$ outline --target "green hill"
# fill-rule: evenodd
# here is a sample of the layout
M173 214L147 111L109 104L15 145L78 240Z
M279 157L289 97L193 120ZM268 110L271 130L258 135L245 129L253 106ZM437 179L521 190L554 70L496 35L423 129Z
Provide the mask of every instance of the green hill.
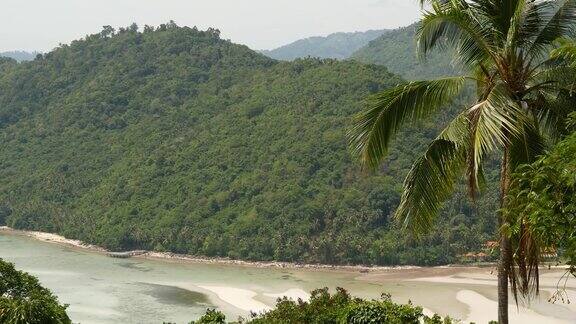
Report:
M316 57L321 58L346 59L350 57L353 53L381 35L387 30L371 30L364 32L336 33L323 37L312 37L299 40L272 50L267 50L261 51L261 53L278 60L293 60L297 58Z
M415 32L418 24L414 24L409 26L390 31L375 39L351 55L351 59L366 63L382 65L386 66L390 71L410 80L419 79L429 79L454 74L457 69L452 62L452 56L448 55L444 52L435 51L430 54L424 59L418 57L415 38Z
M139 32L135 25L114 33L111 28L59 48L34 61L19 64L9 59L0 59L0 222L16 228L55 232L115 250L144 249L257 260L279 260L322 263L437 264L453 261L457 255L480 245L494 231L493 216L475 218L462 193L448 203L437 231L421 243L413 242L394 227L389 218L398 202L401 182L415 156L436 133L443 120L431 121L402 133L381 171L373 175L359 170L348 154L345 133L351 118L361 107L363 99L369 94L402 81L382 67L349 61L309 59L280 63L243 46L220 40L218 30L200 31L171 23Z

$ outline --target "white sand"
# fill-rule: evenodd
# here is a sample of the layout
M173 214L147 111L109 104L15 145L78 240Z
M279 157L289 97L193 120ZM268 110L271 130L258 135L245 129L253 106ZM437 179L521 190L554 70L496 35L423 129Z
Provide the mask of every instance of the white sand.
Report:
M249 312L254 312L258 313L263 311L267 311L272 308L267 305L253 298L258 295L256 292L249 290L237 288L220 286L198 286L201 288L209 291L217 295L219 299L239 309Z
M79 240L69 239L63 236L55 234L43 232L33 231L25 231L15 230L9 227L5 226L0 226L0 231L4 231L28 236L41 241L58 244L67 245L80 248L94 250L103 252L107 251L105 249L97 246L85 243Z
M496 273L490 274L489 272L483 273L469 273L463 272L456 275L445 276L423 277L411 279L406 279L406 281L412 281L436 283L456 284L465 285L476 285L497 286L497 278ZM562 267L557 267L555 271L545 272L540 275L540 283L541 287L545 286L552 287L556 287L562 270ZM568 274L568 279L566 282L566 288L576 288L576 280Z
M302 299L304 301L308 301L310 297L310 294L309 294L305 291L301 289L293 288L292 288L280 293L264 293L265 296L275 298L281 298L285 296L292 300L297 301L298 299Z
M462 290L457 293L457 300L469 306L469 312L468 316L464 322L486 323L497 318L497 302L491 300L476 292L469 290ZM570 322L541 315L525 307L520 307L519 312L515 306L511 305L509 308L509 318L511 323L534 324L544 323L551 324L569 324Z
M427 308L423 307L423 314L426 316L431 317L435 315L437 313Z
M440 283L457 284L470 285L482 285L497 286L496 277L493 279L486 279L464 278L458 278L451 276L442 276L438 277L429 277L409 279L405 281L416 281L423 282Z

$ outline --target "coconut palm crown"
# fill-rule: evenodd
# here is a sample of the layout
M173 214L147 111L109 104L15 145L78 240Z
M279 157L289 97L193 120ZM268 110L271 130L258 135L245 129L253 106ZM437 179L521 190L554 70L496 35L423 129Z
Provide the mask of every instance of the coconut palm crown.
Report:
M572 42L557 40L571 37L576 23L576 0L422 0L423 15L417 31L418 52L423 56L436 47L452 47L455 54L455 60L468 74L434 80L408 82L374 95L367 100L367 108L356 117L348 134L353 154L367 167L376 168L384 157L394 136L404 125L429 117L451 103L467 86L476 86L476 100L465 107L429 145L423 156L416 160L405 180L403 193L395 217L415 235L425 234L431 228L443 201L450 197L459 178L465 175L471 197L475 197L482 188L483 178L482 163L488 156L498 153L502 154L501 175L501 205L505 206L511 171L518 165L531 162L565 133L565 121L568 114L575 109L573 92L576 88L576 65L570 64L570 55L576 55ZM499 321L507 324L508 279L516 298L519 291L524 297L538 291L538 267L539 247L536 239L531 237L528 229L516 243L508 240L507 221L500 212L500 244L501 252L499 268ZM557 54L550 56L550 51L555 48Z

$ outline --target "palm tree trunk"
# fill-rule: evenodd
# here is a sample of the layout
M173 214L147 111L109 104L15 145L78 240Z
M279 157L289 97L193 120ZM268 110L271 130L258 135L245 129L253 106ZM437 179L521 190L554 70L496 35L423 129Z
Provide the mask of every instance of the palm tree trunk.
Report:
M499 212L500 238L500 257L498 265L498 320L500 324L508 324L508 282L509 274L512 258L510 241L506 234L502 232L502 228L506 225L507 222L504 218L503 212ZM506 197L508 190L510 178L509 177L509 151L507 146L504 150L504 155L501 167L501 181L500 204L501 209L506 205Z

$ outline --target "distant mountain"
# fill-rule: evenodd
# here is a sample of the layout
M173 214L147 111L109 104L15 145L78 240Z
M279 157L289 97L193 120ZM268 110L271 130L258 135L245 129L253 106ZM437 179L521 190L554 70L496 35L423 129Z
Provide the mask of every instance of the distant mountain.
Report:
M312 37L300 40L273 50L269 50L259 51L263 54L275 59L282 60L293 60L297 58L309 57L329 58L340 59L340 60L349 58L352 53L366 45L371 41L382 35L387 30L371 30L364 32L336 33L324 37Z
M374 64L386 66L388 70L409 80L418 79L428 79L455 74L458 70L452 62L452 56L440 51L431 52L425 59L418 58L417 53L415 35L417 24L412 25L392 30L372 30L364 32L342 33L336 33L323 37L311 37L297 41L273 50L264 50L259 52L274 59L290 61L299 58L309 57L332 58L341 60L350 58L363 63Z
M19 62L32 60L36 57L39 52L35 52L17 51L9 51L5 52L0 52L0 57L6 57L14 59Z
M455 74L457 70L452 63L452 56L444 52L433 52L424 60L418 59L415 36L417 24L412 25L387 32L367 44L351 55L353 59L365 63L384 65L392 72L400 75L409 80L418 79L428 79Z

